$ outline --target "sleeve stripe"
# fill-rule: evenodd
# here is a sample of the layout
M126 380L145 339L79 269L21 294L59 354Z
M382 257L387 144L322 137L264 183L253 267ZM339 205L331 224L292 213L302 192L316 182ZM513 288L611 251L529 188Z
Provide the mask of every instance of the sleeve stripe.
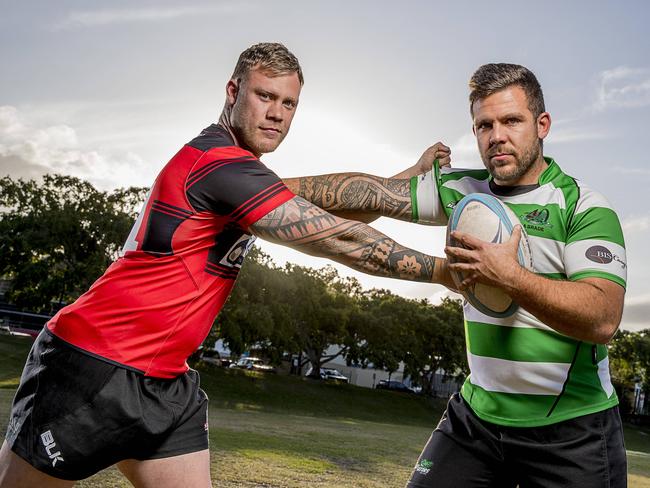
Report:
M282 181L279 181L273 185L272 185L245 202L231 213L231 218L235 220L239 220L252 210L264 202L264 200L268 199L286 188Z
M191 217L187 215L183 215L163 208L159 208L154 205L153 207L152 205L152 211L155 212L173 217L182 221L187 219Z
M186 185L186 190L209 174L213 171L225 165L250 161L255 159L250 157L246 157L242 158L238 158L222 160L216 160L209 163L205 166L191 173L188 178Z
M410 179L410 195L411 199L412 211L411 222L418 222L419 218L418 212L417 197L417 176Z
M166 203L158 200L154 200L152 207L153 210L156 210L185 219L192 216L192 212Z
M270 212L295 197L293 193L285 187L283 187L263 201L260 202L248 210L246 214L237 221L240 225L243 225L246 229Z

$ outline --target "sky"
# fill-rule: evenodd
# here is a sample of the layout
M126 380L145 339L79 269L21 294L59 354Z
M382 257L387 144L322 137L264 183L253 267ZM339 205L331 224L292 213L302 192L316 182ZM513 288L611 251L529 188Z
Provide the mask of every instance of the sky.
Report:
M85 178L103 190L132 185L150 187L157 173L181 146L217 119L223 106L225 86L240 52L256 42L283 42L300 60L306 81L290 133L278 150L261 160L282 177L351 171L390 176L413 164L427 147L440 140L451 147L454 167L482 167L469 117L467 82L476 68L491 61L525 64L538 76L553 123L543 150L568 173L606 195L621 217L627 246L628 284L622 328L633 330L650 327L650 258L646 252L650 234L650 211L643 201L650 183L650 169L646 149L650 126L650 2L562 1L531 2L503 0L498 2L443 1L189 1L0 1L0 174L32 179L51 171ZM435 255L442 255L445 229L381 219L372 224L401 244ZM438 301L449 293L439 286L372 277L335 265L342 275L357 277L365 288L386 288L403 296ZM278 265L290 262L320 268L330 262L257 240Z

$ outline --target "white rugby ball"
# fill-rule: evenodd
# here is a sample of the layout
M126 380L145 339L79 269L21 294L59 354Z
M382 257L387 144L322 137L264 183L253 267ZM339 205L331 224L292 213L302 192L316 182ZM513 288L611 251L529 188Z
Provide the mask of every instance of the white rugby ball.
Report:
M447 228L447 246L463 247L460 243L451 238L451 232L457 230L471 235L484 241L495 243L503 243L509 239L515 226L521 223L512 210L496 198L490 195L481 193L473 193L466 196L457 203L449 220ZM461 292L467 301L484 315L500 318L511 316L517 310L518 306L504 291L499 288L480 283L477 283ZM527 234L522 226L522 236L519 244L518 255L519 264L532 271L533 263ZM465 273L450 271L453 280L458 287L465 278Z

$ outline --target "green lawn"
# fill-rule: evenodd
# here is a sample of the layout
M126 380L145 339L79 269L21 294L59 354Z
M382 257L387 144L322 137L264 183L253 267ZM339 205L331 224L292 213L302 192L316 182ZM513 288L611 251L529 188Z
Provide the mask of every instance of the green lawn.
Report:
M328 385L300 378L270 375L250 374L240 371L210 368L202 371L202 385L210 397L210 435L212 459L212 474L215 486L231 488L248 487L285 488L310 486L328 488L357 487L403 487L412 466L444 407L443 402L428 402L422 398L343 385ZM4 432L6 420L11 401L30 342L21 338L0 336L0 432ZM637 488L650 488L650 430L625 425L625 433L629 467L629 486ZM126 487L130 486L113 467L77 485L81 487Z

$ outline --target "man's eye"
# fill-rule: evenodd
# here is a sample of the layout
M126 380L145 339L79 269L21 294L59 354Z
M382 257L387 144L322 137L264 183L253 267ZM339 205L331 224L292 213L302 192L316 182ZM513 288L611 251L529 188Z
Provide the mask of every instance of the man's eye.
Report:
M259 93L259 98L265 101L266 101L271 99L269 94L267 93Z
M285 107L286 108L291 110L295 108L296 105L295 102L291 101L285 101L283 104Z

